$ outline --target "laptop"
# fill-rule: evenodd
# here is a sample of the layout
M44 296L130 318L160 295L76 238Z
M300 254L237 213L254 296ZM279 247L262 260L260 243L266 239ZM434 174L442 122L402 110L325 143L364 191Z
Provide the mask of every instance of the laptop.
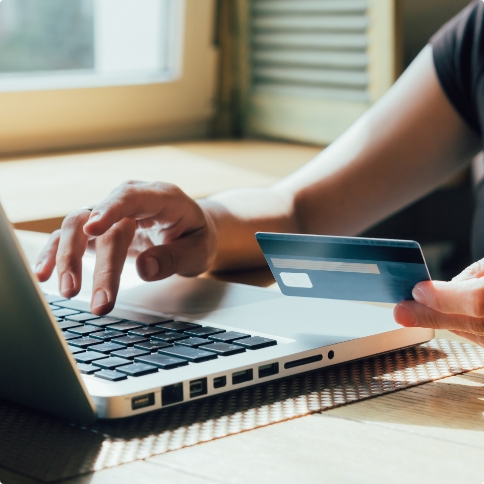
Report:
M90 423L98 419L123 418L294 375L426 342L434 337L433 329L403 328L394 323L392 305L303 297L289 297L275 290L198 278L171 277L163 281L146 284L136 277L134 267L127 264L115 308L106 318L92 315L89 308L90 288L88 283L78 297L68 300L56 294L54 283L39 285L31 270L7 217L0 205L0 366L2 370L0 398L84 424ZM91 279L86 272L84 281Z

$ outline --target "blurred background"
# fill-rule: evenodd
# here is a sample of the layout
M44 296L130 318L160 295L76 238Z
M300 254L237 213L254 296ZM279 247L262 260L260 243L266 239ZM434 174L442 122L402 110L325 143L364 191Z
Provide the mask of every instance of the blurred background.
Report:
M268 184L298 168L335 139L387 91L440 26L468 4L468 0L248 0L3 0L0 4L0 194L9 215L18 228L47 232L55 228L86 191L81 182L87 166L99 166L102 190L114 183L116 172L166 179L167 168L177 169L175 152L159 151L158 157L168 160L161 171L140 166L148 151L128 151L134 147L172 147L194 163L211 160L220 164L211 166L224 181L234 177L225 173L222 164L244 170L243 184L250 184L249 172L254 174L254 185ZM366 232L367 236L414 239L422 243L434 278L449 278L470 263L469 235L473 209L473 177L469 168L430 195ZM206 168L207 180L200 176L191 185L209 183L200 193L186 188L193 195L207 194L225 184L210 185ZM94 202L102 195L92 192L89 199ZM125 164L118 162L122 147ZM46 188L55 173L52 189ZM118 154L107 159L110 149Z

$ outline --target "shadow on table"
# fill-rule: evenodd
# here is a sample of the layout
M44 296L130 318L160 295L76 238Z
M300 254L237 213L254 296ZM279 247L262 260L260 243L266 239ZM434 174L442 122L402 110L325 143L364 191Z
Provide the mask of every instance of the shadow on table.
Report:
M0 466L31 478L46 482L52 482L89 473L94 471L237 433L272 423L320 411L429 381L429 375L420 375L422 365L434 365L448 356L442 351L425 345L367 359L286 378L126 419L99 421L88 427L80 427L47 415L4 402L0 402ZM398 376L409 374L416 376L410 381Z

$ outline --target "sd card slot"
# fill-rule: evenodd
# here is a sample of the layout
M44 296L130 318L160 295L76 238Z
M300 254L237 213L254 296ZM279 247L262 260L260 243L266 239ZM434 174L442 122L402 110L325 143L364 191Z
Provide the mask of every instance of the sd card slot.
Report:
M288 369L305 365L320 361L324 358L323 357L320 353L319 355L315 355L310 357L305 358L284 363L284 369Z

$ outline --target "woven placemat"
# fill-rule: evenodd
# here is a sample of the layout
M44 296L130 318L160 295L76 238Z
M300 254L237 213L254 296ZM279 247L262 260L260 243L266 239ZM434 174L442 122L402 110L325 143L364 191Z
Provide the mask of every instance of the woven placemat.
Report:
M100 421L89 427L81 427L8 403L0 402L0 467L46 482L53 482L219 438L402 389L479 368L484 367L484 349L474 345L440 339L436 339L426 344L327 369L323 369L158 411L122 420Z

